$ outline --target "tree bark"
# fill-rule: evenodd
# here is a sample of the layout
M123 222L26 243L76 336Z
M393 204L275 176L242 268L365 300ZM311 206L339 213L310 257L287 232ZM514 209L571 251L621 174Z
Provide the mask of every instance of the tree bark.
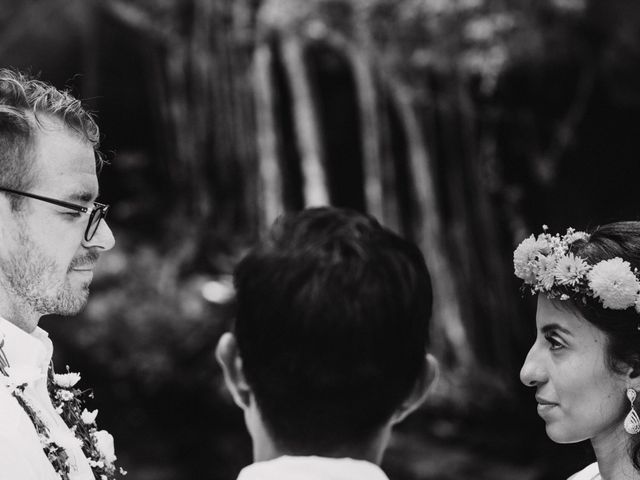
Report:
M266 44L260 44L254 52L254 82L255 88L257 137L258 147L259 192L262 229L268 226L283 212L283 197L282 174L280 170L278 159L278 138L274 107L275 93L271 79L271 71L273 59L270 47Z
M408 146L411 177L413 181L411 187L416 199L417 218L415 220L417 242L421 247L433 280L434 302L433 320L434 324L434 350L445 358L451 349L459 367L469 367L473 358L462 319L460 308L460 301L455 280L443 241L442 226L435 190L435 182L432 173L433 169L421 127L417 118L409 90L400 80L391 78L390 83L391 95L405 129Z
M370 59L368 55L355 48L350 48L348 51L354 76L358 98L360 117L361 140L363 151L364 192L368 212L388 225L388 220L385 209L385 194L383 186L383 171L379 140L380 136L377 103L377 93L370 66Z
M293 34L284 34L281 45L284 67L291 86L295 125L301 161L301 167L303 179L303 194L306 207L328 205L330 201L323 159L323 151L319 133L319 126L312 91L304 61L304 49L301 39Z

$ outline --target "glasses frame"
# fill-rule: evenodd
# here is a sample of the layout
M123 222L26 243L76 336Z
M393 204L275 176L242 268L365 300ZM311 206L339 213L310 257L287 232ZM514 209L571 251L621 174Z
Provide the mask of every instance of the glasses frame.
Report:
M89 219L84 234L85 241L89 242L95 235L101 222L106 216L109 209L109 205L95 202L93 208L90 208L72 203L39 195L7 188L3 187L0 187L0 191L35 199L52 204L73 210L77 212L89 215ZM95 220L95 227L91 233L90 229L94 221ZM95 218L96 215L100 215L96 221Z

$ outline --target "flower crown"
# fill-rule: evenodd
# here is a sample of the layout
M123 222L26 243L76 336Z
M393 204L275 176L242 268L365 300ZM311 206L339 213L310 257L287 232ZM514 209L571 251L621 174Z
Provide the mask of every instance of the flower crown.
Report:
M571 245L578 240L589 240L589 234L569 228L564 236L547 234L548 227L543 224L543 233L536 238L532 235L521 242L514 252L513 257L515 275L524 281L525 286L529 287L532 294L544 293L549 298L567 300L574 296L585 301L587 296L599 300L604 308L615 310L625 310L632 307L640 314L640 285L638 270L631 267L630 263L618 257L601 261L591 266L582 258L569 251Z

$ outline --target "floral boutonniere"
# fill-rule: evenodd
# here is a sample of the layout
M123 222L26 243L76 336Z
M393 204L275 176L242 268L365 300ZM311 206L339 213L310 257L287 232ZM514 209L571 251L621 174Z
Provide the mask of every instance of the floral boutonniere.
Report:
M3 350L4 338L0 331L0 386L8 390L21 406L31 420L38 435L44 452L61 480L69 480L70 468L68 451L76 447L82 450L87 459L97 480L115 480L128 472L115 466L116 455L115 455L113 438L106 430L98 430L96 423L97 410L89 411L84 407L84 397L94 397L88 389L83 391L75 387L80 379L80 374L67 371L67 374L55 374L52 367L49 368L48 391L54 407L70 430L49 428L43 421L25 393L26 386L41 377L39 369L26 367L22 368L11 366Z
M81 390L75 387L81 378L79 373L71 372L67 369L67 374L55 374L50 368L50 376L48 384L50 397L57 412L63 419L79 441L83 452L87 458L96 478L100 480L110 480L115 479L122 475L126 475L126 471L115 466L116 457L113 437L105 430L98 430L96 423L97 410L89 411L84 407L84 397L93 398L93 393L88 390Z

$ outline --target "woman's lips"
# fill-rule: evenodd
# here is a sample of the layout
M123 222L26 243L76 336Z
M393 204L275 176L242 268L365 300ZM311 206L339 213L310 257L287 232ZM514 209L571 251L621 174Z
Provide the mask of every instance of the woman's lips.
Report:
M558 404L547 400L541 397L536 396L536 400L538 404L537 409L538 413L542 415L547 413L558 405Z

